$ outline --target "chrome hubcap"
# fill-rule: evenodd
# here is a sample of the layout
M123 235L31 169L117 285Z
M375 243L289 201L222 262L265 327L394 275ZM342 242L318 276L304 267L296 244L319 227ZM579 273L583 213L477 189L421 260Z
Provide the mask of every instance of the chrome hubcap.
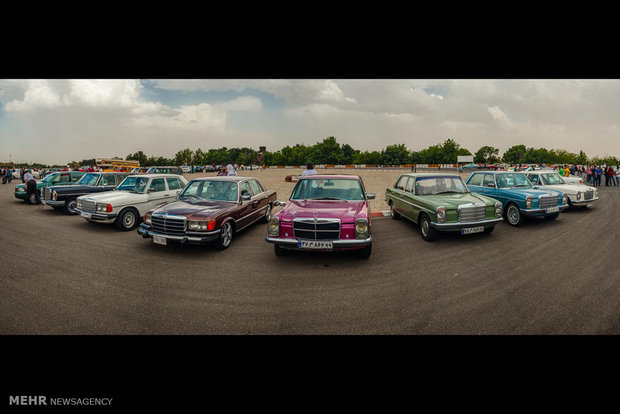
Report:
M394 216L394 209L393 204L390 204L390 213L393 218Z
M76 203L77 202L73 201L68 204L67 209L71 212L76 212Z
M422 231L423 235L427 236L428 235L428 231L429 225L427 220L425 218L422 222Z
M131 213L126 213L124 217L123 218L123 224L128 228L133 227L133 226L135 222L135 218L133 214Z
M510 207L508 214L510 222L513 223L514 223L518 222L519 218L519 214L518 210L514 207Z
M232 226L228 223L226 223L223 228L222 231L222 244L227 247L230 243L232 239Z

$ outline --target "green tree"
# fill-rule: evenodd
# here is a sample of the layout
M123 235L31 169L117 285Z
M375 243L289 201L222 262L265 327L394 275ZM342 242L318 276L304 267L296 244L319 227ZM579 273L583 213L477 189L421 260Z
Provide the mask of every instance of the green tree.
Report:
M174 163L175 165L190 164L191 165L193 152L188 148L185 149L180 151L175 154Z
M474 163L486 163L491 164L496 163L500 160L499 157L499 149L491 146L483 146L475 153L474 158Z
M511 147L503 154L503 158L504 162L509 163L515 164L523 162L523 158L526 152L526 148L525 145L517 145Z
M148 157L142 152L144 151L139 151L133 154L129 154L126 156L126 160L134 160L139 161L140 165L142 166L146 166L148 161Z
M382 158L382 164L387 165L395 165L406 164L410 162L410 153L406 148L405 144L392 144L394 145L389 145L381 152Z

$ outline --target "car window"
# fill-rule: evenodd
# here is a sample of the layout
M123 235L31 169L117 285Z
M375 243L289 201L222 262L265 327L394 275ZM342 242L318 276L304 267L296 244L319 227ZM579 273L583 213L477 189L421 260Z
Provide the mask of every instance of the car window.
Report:
M261 185L260 184L257 180L250 180L249 183L253 193L255 195L262 193L264 191Z
M79 179L84 175L82 174L71 174L71 182L75 182L79 181Z
M154 192L158 192L165 191L166 189L164 178L157 178L153 179L149 187L149 190L151 190Z
M241 196L246 195L246 194L251 196L253 195L248 182L244 182L240 184L240 194Z
M397 183L396 188L403 190L404 190L406 183L408 177L406 176L402 176Z
M494 178L492 174L485 174L484 177L483 186L488 187L490 183L493 186L495 186L495 182Z
M174 190L182 188L181 184L177 178L166 178L167 184L168 182L168 187L170 190Z
M477 173L473 174L467 184L469 185L480 186L482 185L482 182L483 174L482 174Z
M539 176L537 175L528 174L527 176L533 184L539 184Z
M405 185L405 191L409 192L413 192L413 184L414 180L412 177L408 177L408 179Z
M101 178L100 183L99 181L99 186L103 186L108 187L112 186L112 187L116 186L116 182L115 175L113 174L104 174Z
M120 174L116 174L115 177L115 181L117 186L128 176L126 175Z
M60 182L69 182L71 181L70 174L61 174L60 177Z

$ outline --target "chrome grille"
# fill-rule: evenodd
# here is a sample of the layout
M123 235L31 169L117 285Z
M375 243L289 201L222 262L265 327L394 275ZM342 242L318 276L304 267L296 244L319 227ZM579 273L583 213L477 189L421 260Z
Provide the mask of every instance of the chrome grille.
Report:
M545 208L554 207L558 205L558 197L556 196L540 196L539 199L539 208Z
M94 213L96 212L96 202L87 200L86 199L82 199L81 204L82 202L82 210L87 212Z
M185 233L186 227L186 219L176 216L172 218L170 216L160 215L152 215L152 224L153 230L159 233L171 235L181 235Z
M51 191L50 189L46 187L43 191L43 199L46 200L51 200Z
M587 200L592 199L594 195L594 191L592 190L587 190L585 193L585 200Z
M483 221L486 216L486 205L472 204L470 205L463 205L459 206L458 211L458 222L474 222Z
M336 240L340 238L341 221L337 219L326 219L300 218L293 220L293 229L295 238L315 240Z

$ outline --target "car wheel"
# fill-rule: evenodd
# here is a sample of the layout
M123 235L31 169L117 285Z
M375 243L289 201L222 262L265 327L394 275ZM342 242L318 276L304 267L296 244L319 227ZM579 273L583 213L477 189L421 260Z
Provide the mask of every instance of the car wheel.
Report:
M506 210L506 219L510 225L515 226L519 226L523 221L523 216L520 212L519 207L514 204L510 204Z
M389 207L390 215L393 219L397 220L400 219L400 214L397 212L396 212L392 201L390 201Z
M219 250L223 250L227 248L231 243L233 238L234 230L232 225L230 221L226 221L222 226L220 230L220 237L217 239L216 246Z
M28 200L30 204L36 204L36 195L34 193L29 196Z
M493 232L495 226L491 226L489 227L485 227L484 232L484 233L489 234Z
M370 257L372 249L372 245L370 244L361 249L357 250L356 253L356 254L358 257L366 259Z
M283 256L287 255L288 251L287 253L286 249L281 248L278 244L274 244L274 251L275 255L280 257Z
M119 215L115 221L116 227L124 231L128 231L135 227L138 221L138 216L135 210L131 209L124 209Z
M75 198L73 198L66 201L64 206L63 207L63 211L67 214L74 215L78 214L77 207L77 202Z
M262 219L263 224L264 223L268 223L270 221L271 217L271 204L268 204L264 215Z
M438 236L438 232L432 228L430 219L428 215L422 214L420 218L419 223L420 228L422 237L425 241L431 241L436 240Z
M556 214L546 215L544 218L547 220L551 221L556 219L559 215L559 213L554 213Z

